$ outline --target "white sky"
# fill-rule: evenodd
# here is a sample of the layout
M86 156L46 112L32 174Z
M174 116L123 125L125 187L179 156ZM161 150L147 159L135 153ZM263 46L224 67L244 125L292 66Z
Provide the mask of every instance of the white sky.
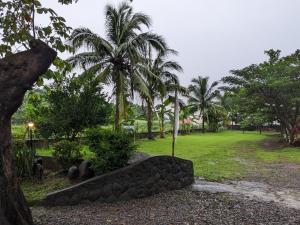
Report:
M300 6L300 0L133 0L134 11L141 11L151 16L153 23L152 31L165 37L170 47L179 51L180 55L175 58L184 68L184 73L179 75L182 85L188 85L191 79L199 75L208 76L213 80L217 80L228 74L229 70L241 68L252 63L257 63L265 59L264 50L272 48L282 50L283 54L290 54L300 47L300 18L299 14ZM104 36L104 6L108 3L117 4L121 0L81 0L76 4L64 7L51 0L43 0L44 4L53 8L62 16L66 18L69 25L75 28L82 26L87 27Z

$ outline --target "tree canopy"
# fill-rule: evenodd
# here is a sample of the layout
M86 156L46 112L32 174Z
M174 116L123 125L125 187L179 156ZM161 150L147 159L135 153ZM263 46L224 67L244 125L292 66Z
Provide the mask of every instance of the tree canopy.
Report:
M292 128L297 124L299 119L300 95L300 87L299 89L300 79L299 75L300 67L300 51L298 50L292 54L284 57L280 57L280 51L270 50L265 52L268 57L268 60L259 64L254 64L239 70L231 70L232 75L223 78L223 80L228 86L227 90L230 90L236 93L243 97L243 102L244 108L247 107L248 112L257 113L259 111L263 111L273 117L273 121L277 121L280 123L283 132L287 141L293 142Z

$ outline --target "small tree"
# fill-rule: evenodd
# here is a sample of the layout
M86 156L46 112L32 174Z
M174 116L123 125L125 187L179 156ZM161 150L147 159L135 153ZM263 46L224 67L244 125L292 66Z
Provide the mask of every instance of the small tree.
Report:
M164 138L165 136L165 117L169 117L170 120L170 114L172 114L172 112L169 106L171 104L171 100L169 98L165 100L162 99L161 101L163 101L159 104L155 106L155 113L157 114L159 123L160 131L160 138Z
M204 118L206 121L208 125L210 131L215 132L217 132L219 129L228 119L226 110L221 106L214 105L216 106L208 108L207 117Z
M239 124L241 129L242 129L243 133L245 133L245 129L251 125L251 122L249 117L244 118L242 121L241 120Z
M179 116L181 124L182 130L182 132L186 134L191 132L189 131L191 130L193 121L192 120L190 117L192 113L192 106L190 105L183 105L180 107L180 111Z
M106 97L102 92L102 88L97 77L94 74L86 73L78 77L74 76L63 78L49 86L46 98L49 105L45 110L43 119L38 126L41 134L46 137L51 135L60 136L58 137L64 136L69 139L73 139L86 128L98 125L106 124L111 113L111 105L106 101Z
M264 124L265 124L267 120L265 115L262 112L258 112L252 115L252 124L258 128L261 135L262 131L262 128Z

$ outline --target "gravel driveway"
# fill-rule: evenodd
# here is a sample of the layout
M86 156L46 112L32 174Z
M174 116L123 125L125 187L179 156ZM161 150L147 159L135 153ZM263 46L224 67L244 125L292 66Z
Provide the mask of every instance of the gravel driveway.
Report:
M170 225L181 224L186 225L207 224L226 225L224 224L245 225L252 225L256 224L265 225L270 225L274 224L281 225L291 224L300 225L300 210L283 207L271 202L260 202L255 200L251 200L241 196L234 196L230 194L210 194L203 192L194 192L189 189L182 190L159 194L148 198L141 199L109 204L105 204L98 202L88 203L70 207L64 207L46 208L40 207L32 208L33 215L36 225L133 225Z

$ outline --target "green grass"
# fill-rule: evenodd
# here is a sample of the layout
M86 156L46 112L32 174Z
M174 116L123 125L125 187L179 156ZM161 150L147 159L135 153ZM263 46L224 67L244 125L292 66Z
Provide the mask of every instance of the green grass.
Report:
M282 162L293 163L300 163L300 149L289 147L283 149L273 150L264 149L260 143L266 139L275 139L279 137L273 133L264 133L261 135L257 132L247 132L244 134L238 131L223 131L218 133L208 133L204 134L198 133L194 133L190 135L182 136L178 136L175 153L177 157L192 160L194 164L194 168L195 176L203 177L208 180L215 181L219 181L229 179L239 179L244 177L248 169L244 163L241 163L241 158L244 162L259 163L278 163ZM155 141L141 140L137 142L139 145L139 150L154 156L157 155L171 155L171 148L172 138L169 136L164 139L156 139ZM52 149L38 149L37 151L40 156L52 156ZM93 153L90 152L87 146L83 146L82 150L85 159L93 158Z
M12 125L12 136L16 139L24 139L26 132L26 126L24 125Z
M194 164L194 168L195 176L203 177L208 180L217 181L228 179L238 179L243 177L246 173L247 169L245 165L238 160L240 158L253 161L266 163L283 162L281 161L289 162L300 163L300 148L286 148L274 151L263 149L259 143L263 140L269 138L275 138L274 135L266 134L261 135L257 132L246 132L244 135L242 132L234 131L224 131L219 133L195 134L184 136L179 136L177 141L175 153L177 157L192 160ZM140 150L151 155L170 155L172 138L168 137L164 139L158 139L154 141L140 141Z
M30 206L36 205L41 202L41 200L45 198L47 194L67 187L71 185L67 179L58 177L52 174L47 176L44 180L40 181L29 180L25 180L21 182L21 186L25 196Z
M40 148L36 149L36 151L39 156L43 156L52 157L53 155L52 156L53 150L53 148ZM83 158L85 159L89 159L93 158L95 154L89 150L89 147L85 145L84 144L81 148L81 153L83 154Z
M300 164L300 149L298 148L291 147L287 147L281 150L266 151L263 149L259 148L256 152L256 157L261 160L262 160L267 163L291 163Z
M178 136L175 153L177 157L192 160L194 164L194 168L195 176L203 177L207 180L212 181L217 181L238 179L242 179L247 173L247 169L251 169L254 162L254 166L269 163L293 163L300 164L300 148L287 147L282 149L272 150L263 148L261 142L267 139L278 139L277 134L265 133L261 135L257 132L247 132L244 134L238 131L224 131L219 133L208 133L204 134L196 133L184 136ZM22 188L30 205L36 205L49 193L66 187L70 185L66 179L51 175L41 182L37 182L30 180L26 180L22 182ZM139 146L139 150L154 156L157 155L171 155L171 147L172 139L169 135L166 139L158 139L154 141L142 140L138 141ZM38 149L38 154L45 156L52 156L52 149ZM85 155L84 158L92 158L94 154L90 152L87 146L83 146L82 151Z
M146 132L147 132L147 121L145 120L136 120L135 123L136 129L137 127L137 132L141 133ZM159 122L158 120L154 120L153 122L153 126L152 128L153 132L158 132L160 131ZM169 131L172 130L172 124L170 123L166 123L165 126L165 131Z

